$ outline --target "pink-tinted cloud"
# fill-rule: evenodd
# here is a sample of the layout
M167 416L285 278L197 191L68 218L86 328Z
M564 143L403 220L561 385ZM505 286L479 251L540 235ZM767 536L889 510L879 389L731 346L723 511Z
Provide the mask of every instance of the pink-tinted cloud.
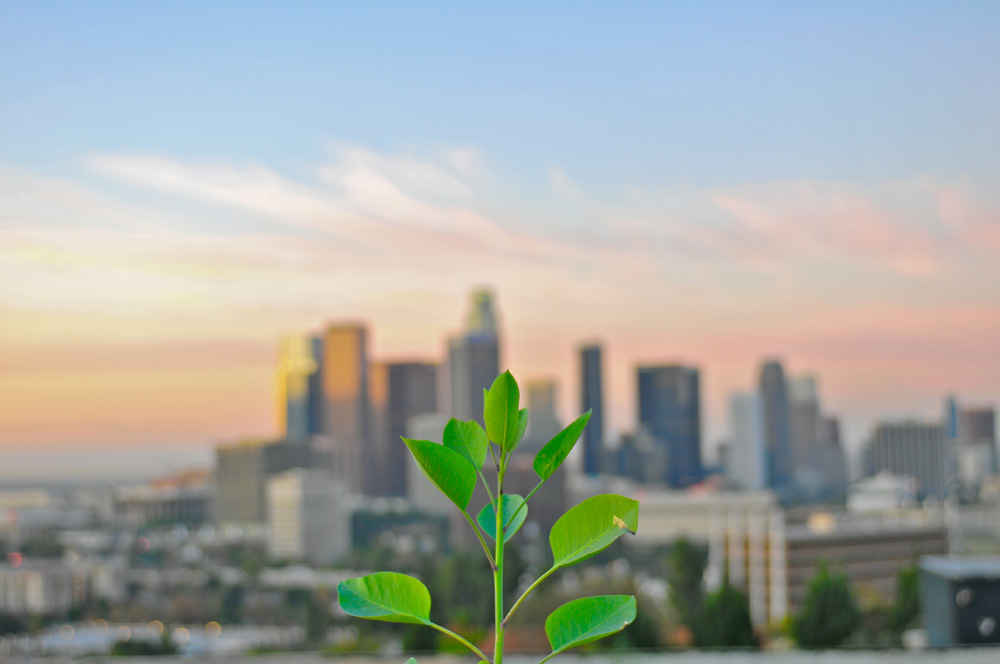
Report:
M548 175L554 198L500 207L488 199L494 185L484 157L469 147L426 156L382 155L363 148L340 148L310 176L292 178L260 164L187 163L160 156L104 155L88 161L100 175L137 187L127 203L92 186L0 170L0 268L0 366L10 370L0 391L17 397L21 416L6 419L6 431L38 441L67 437L78 422L81 439L134 440L145 421L152 428L188 439L271 431L271 349L286 330L314 329L330 318L371 319L376 354L441 358L444 337L458 328L467 289L485 282L497 288L507 341L507 361L521 376L559 375L567 412L575 408L574 343L595 336L607 342L615 425L631 425L637 363L683 361L703 367L710 440L720 434L726 392L750 386L761 355L780 354L795 368L819 371L833 407L846 412L878 412L908 400L926 408L947 388L997 395L1000 360L992 357L992 339L1000 338L1000 235L996 201L971 184L928 180L861 185L815 182L782 182L649 194L631 191L625 204L596 200L556 167ZM91 375L101 387L53 421L50 434L33 419L53 393L66 400ZM234 392L214 410L186 400L209 386ZM115 415L114 398L130 395L132 411ZM549 211L559 213L560 223L546 223ZM141 198L146 190L174 197Z

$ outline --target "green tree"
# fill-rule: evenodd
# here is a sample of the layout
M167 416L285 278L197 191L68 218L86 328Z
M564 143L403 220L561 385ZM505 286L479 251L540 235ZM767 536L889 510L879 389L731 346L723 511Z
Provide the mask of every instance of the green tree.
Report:
M692 629L696 646L718 648L757 648L758 641L753 629L748 598L744 593L731 585L727 574L720 588L705 597Z
M838 647L856 631L861 623L861 615L846 577L841 573L831 573L825 563L821 563L816 574L810 582L804 604L801 611L793 620L793 634L800 647L811 649Z
M667 575L670 586L670 601L675 608L682 623L693 629L703 601L704 593L702 582L707 563L707 552L695 546L688 540L682 537L676 541L668 556L667 567Z
M904 631L912 627L921 613L921 608L919 592L919 574L916 566L912 565L899 571L895 602L891 609L889 617L889 628L897 638Z

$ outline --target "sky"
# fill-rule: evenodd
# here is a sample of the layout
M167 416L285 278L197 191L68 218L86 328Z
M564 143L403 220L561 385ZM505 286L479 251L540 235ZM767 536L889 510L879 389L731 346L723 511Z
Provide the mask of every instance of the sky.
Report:
M684 362L702 369L706 453L727 433L726 395L753 387L762 358L780 357L791 375L815 373L825 409L840 416L852 450L878 418L936 418L946 392L972 405L1000 403L1000 90L1000 4L978 2L443 3L115 2L0 2L0 449L6 457L0 480L51 473L136 472L205 459L218 441L275 433L274 372L279 338L341 320L367 320L376 359L443 358L446 337L459 331L471 289L486 284L495 290L505 339L503 361L520 380L556 378L565 419L578 411L576 347L595 338L604 343L612 428L634 427L636 365Z

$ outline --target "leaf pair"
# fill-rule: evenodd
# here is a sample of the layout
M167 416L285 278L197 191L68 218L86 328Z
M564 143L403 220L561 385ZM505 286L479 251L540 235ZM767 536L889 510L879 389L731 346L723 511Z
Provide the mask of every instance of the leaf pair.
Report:
M497 443L506 454L513 452L523 437L528 423L528 409L519 409L520 392L516 381L508 370L496 379L490 389L484 392L484 418L489 439ZM537 454L533 463L534 470L542 481L547 480L563 462L572 450L590 419L591 410L581 416L551 439Z
M380 572L342 582L338 586L339 602L344 611L353 616L389 622L431 625L430 616L431 598L426 586L416 578L403 574L391 572ZM621 630L635 619L636 611L635 598L630 596L600 596L574 600L556 609L546 620L545 629L554 654L575 646L583 645Z

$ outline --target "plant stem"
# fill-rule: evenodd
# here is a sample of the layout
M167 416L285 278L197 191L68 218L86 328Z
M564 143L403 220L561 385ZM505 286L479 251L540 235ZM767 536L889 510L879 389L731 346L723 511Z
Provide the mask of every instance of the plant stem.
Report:
M427 625L453 638L463 644L483 660L487 662L489 661L487 657L480 649L463 637L456 633L442 626L432 622L426 622Z
M547 578L556 571L557 567L552 567L531 584L514 604L506 616L503 620L504 626L509 621L516 610L530 593Z
M495 599L495 637L494 664L502 664L504 637L503 606L503 558L504 548L503 515L503 475L502 470L498 475L498 486L496 516L496 552L495 556L496 564L494 571Z

